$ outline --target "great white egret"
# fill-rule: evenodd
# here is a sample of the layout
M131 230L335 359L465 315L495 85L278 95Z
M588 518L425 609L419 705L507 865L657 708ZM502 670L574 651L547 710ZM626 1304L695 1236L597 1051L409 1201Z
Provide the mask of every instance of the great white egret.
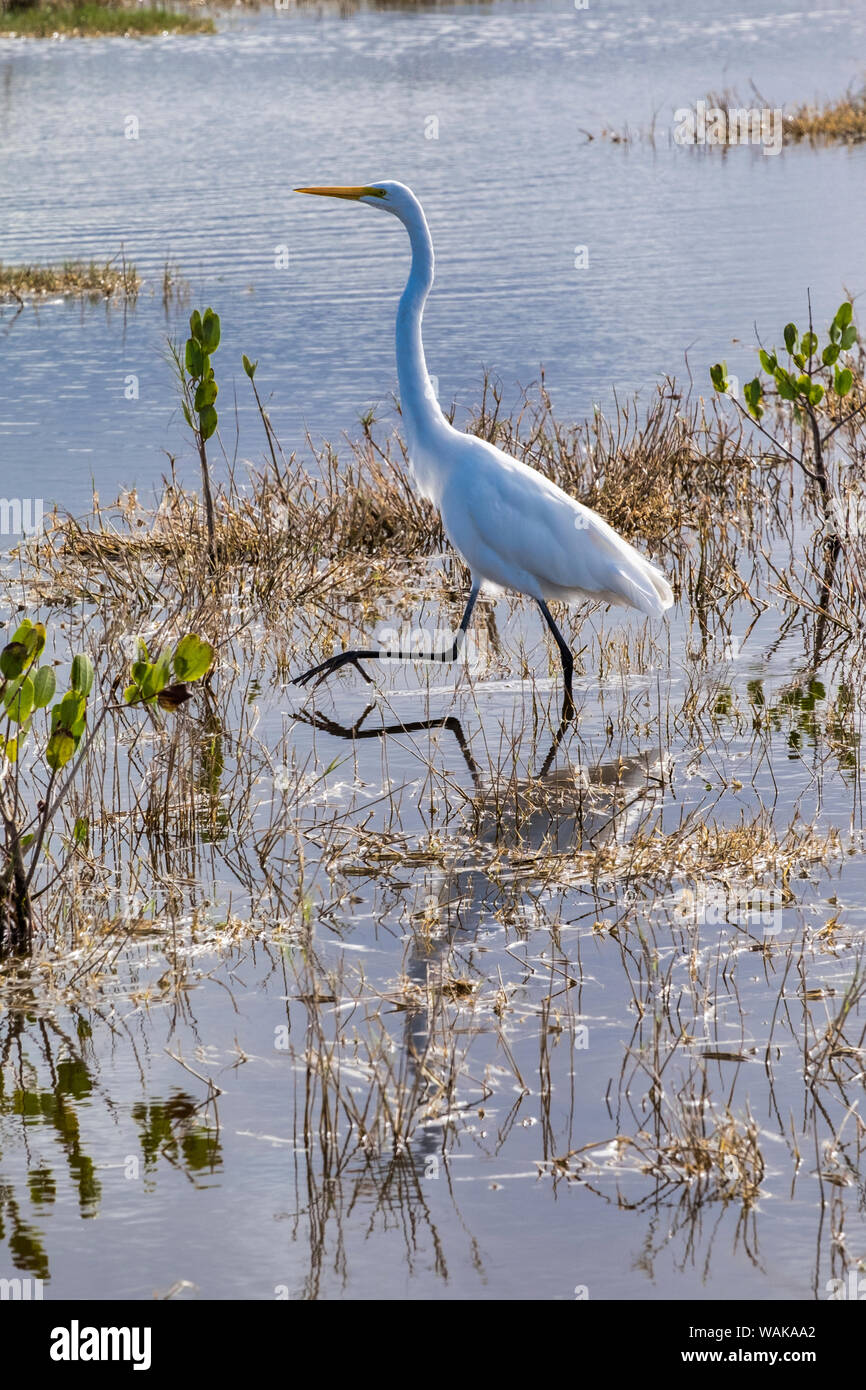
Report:
M549 609L549 599L571 603L587 598L634 608L651 617L661 616L674 600L666 577L593 511L571 497L541 473L480 438L455 429L443 416L427 371L421 332L423 309L434 280L433 243L421 204L408 186L387 179L366 186L304 187L295 192L352 200L395 215L408 230L412 255L411 271L397 311L396 352L401 409L412 472L419 491L439 509L446 536L465 561L471 573L471 590L454 643L443 651L424 655L383 649L345 650L296 677L295 684L320 681L350 662L369 681L359 661L392 658L452 662L458 658L480 589L517 591L535 600L560 650L568 708L573 708L572 688L573 656Z

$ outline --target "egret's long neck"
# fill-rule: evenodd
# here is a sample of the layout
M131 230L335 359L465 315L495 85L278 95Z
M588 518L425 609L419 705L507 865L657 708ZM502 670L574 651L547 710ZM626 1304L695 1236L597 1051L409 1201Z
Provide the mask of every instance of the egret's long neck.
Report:
M405 221L412 249L411 271L399 305L396 323L396 351L401 408L410 448L445 424L426 366L421 332L423 309L434 279L434 256L432 239L422 210L418 207L413 216Z

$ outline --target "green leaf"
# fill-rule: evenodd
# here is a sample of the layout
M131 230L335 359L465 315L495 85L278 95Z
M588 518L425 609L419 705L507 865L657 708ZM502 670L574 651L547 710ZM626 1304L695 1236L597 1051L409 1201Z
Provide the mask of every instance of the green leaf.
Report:
M14 634L11 641L0 654L0 673L8 679L17 679L32 663L45 646L46 632L42 624L33 624L25 618Z
M86 709L86 699L80 692L70 689L51 710L51 724L52 732L61 729L72 732L76 726L81 724L84 718Z
M822 384L818 382L813 382L809 391L809 400L811 404L815 405L820 403L824 396L824 388Z
M182 409L186 422L191 429L194 429L193 421L188 407L186 402L182 402Z
M164 654L155 662L150 671L148 685L148 693L158 694L162 690L171 682L171 654Z
M792 377L784 368L778 368L774 377L779 394L782 399L790 401L795 400L796 392Z
M33 624L25 618L13 636L13 642L19 641L23 642L32 658L40 654L45 645L46 635L46 629L41 623Z
M88 655L79 652L73 659L71 671L71 688L87 698L92 688L94 677L94 667Z
M830 366L834 364L839 357L840 347L837 343L830 343L824 349L822 355L822 361L825 366Z
M712 384L716 391L724 394L728 390L727 371L726 362L713 364L710 368L710 376Z
M56 680L54 671L51 667L43 666L37 670L34 679L34 707L39 708L44 708L49 705L54 696L56 687Z
M196 390L194 404L197 411L201 412L205 406L212 405L218 394L218 388L216 383L211 377L207 380L200 382Z
M203 316L201 338L202 345L208 354L212 353L217 350L220 342L220 321L218 315L209 307Z
M802 370L806 364L806 359L802 353L797 352L792 355L794 363Z
M836 367L834 378L834 387L836 392L840 397L844 397L851 391L853 383L853 373L848 367L840 369Z
M761 404L762 392L762 387L759 379L756 377L744 385L744 394L749 413L756 419L760 419L763 412Z
M56 771L62 769L73 755L75 751L75 742L71 734L64 729L59 729L50 736L46 750L46 762L51 769Z
M849 325L843 329L841 336L840 345L842 350L849 350L857 340L857 330L853 325Z
M836 313L834 320L841 329L852 323L853 313L853 307L851 301L845 301L839 307Z
M199 679L207 673L213 661L214 649L195 634L187 634L179 641L174 654L174 666L175 678L181 682L191 682Z
M787 351L792 354L796 345L798 337L798 331L795 323L788 323L784 330L784 340Z
M799 393L808 396L811 384L811 380L807 373L803 372L796 378L796 387Z
M207 405L200 411L199 418L199 426L202 437L205 440L209 439L216 430L218 422L218 415L216 410L213 405Z
M807 358L813 356L817 349L818 343L818 339L815 333L810 331L803 335L801 341L801 351Z
M22 642L15 640L6 646L0 654L0 673L8 679L14 680L20 677L24 670L28 660L27 646Z
M760 360L763 367L769 374L775 373L777 366L777 359L775 354L771 354L761 349L759 353Z
M190 317L190 330L192 338L200 342L202 337L202 320L199 310L194 310Z
M153 700L161 687L159 682L158 665L147 662L137 662L133 664L131 672L136 693L134 698L148 702Z
M186 342L185 361L187 369L194 380L200 379L203 373L204 354L200 345L195 339L191 338Z
M73 831L73 842L79 845L86 845L89 837L89 820L85 817L77 817L74 824Z
M4 702L10 719L14 722L22 724L29 718L34 706L34 688L33 683L29 676L25 676L13 691L4 695Z
M835 320L831 324L829 330L829 335L832 342L836 342L841 336L841 329Z
M242 361L244 370L251 382L254 378L257 367L257 361L252 363L246 354L242 354Z

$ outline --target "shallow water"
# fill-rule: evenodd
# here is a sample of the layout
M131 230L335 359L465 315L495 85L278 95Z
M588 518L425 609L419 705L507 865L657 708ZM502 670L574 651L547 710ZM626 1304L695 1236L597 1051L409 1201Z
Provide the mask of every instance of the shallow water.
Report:
M468 760L452 727L348 740L296 718L314 704L346 727L362 714L368 689L351 677L310 703L263 671L261 690L233 695L224 761L194 837L132 839L137 853L194 885L179 909L167 891L122 907L130 939L107 938L102 971L82 973L100 942L5 972L0 1029L0 1271L48 1279L47 1296L557 1298L822 1298L840 1266L841 1230L852 1262L866 1254L855 1120L836 1147L808 1110L801 1055L840 1005L865 919L858 760L862 703L829 672L824 690L790 692L801 639L740 605L727 616L743 647L698 642L687 608L646 636L642 621L597 616L581 629L580 720L544 764L557 727L556 682L516 672L545 669L538 626L503 602L496 608L501 645L455 683L396 666L377 671L376 705L363 727L458 717ZM218 39L0 45L2 259L125 254L157 281L167 253L223 319L224 445L240 351L254 356L284 446L346 430L393 386L392 311L406 265L400 231L357 210L291 198L293 183L396 175L422 193L437 245L439 282L427 316L428 355L443 397L471 408L484 365L501 375L509 402L543 362L559 413L584 413L616 387L646 395L688 352L697 382L719 355L747 371L753 321L769 334L800 310L809 285L818 319L863 282L864 149L688 151L671 147L659 117L655 144L586 143L580 130L641 125L726 83L782 101L838 92L861 73L866 19L857 6L764 7L659 6L650 17L625 2L599 13L545 5L228 18ZM0 429L5 493L22 476L70 510L129 485L150 488L181 441L160 343L183 319L146 286L134 310L52 305L1 318ZM303 917L334 984L318 1011L336 1039L346 1083L362 1100L389 1061L408 1077L439 1023L438 971L464 982L468 994L446 1001L460 1076L450 1114L436 1112L437 1053L427 1056L427 1112L405 1153L344 1151L345 1117L331 1131L303 1056L314 1014L299 982L298 842L284 835L285 894L264 887L258 844L293 796L294 760L302 770ZM842 836L824 863L804 854L771 930L751 907L719 917L683 893L683 877L632 890L619 875L582 880L578 848L627 849L653 826L747 822L763 808L780 834L797 820ZM685 1037L665 1073L666 1105L753 1116L767 1168L753 1205L667 1181L616 1137L651 1130L657 1113L636 1059L654 1055L671 1014ZM130 782L166 775L159 738L128 751ZM242 457L261 449L242 378L237 382ZM595 644L621 629L630 645L599 678ZM695 689L713 694L702 717L665 720ZM257 776L253 808L235 798L231 772L243 765ZM390 1038L374 1067L354 1038L380 1034ZM784 947L803 940L798 966L785 976ZM590 270L572 270L575 244L589 245ZM544 843L560 855L544 870L531 857ZM290 246L289 270L273 270L274 247ZM139 401L123 399L127 373L140 378ZM139 140L123 139L128 114L139 118ZM439 116L439 140L424 139L427 116ZM706 1072L711 1102L689 1089ZM305 1150L305 1103L317 1146ZM827 208L840 212L826 250ZM718 879L692 890L726 895ZM817 935L835 915L843 934Z

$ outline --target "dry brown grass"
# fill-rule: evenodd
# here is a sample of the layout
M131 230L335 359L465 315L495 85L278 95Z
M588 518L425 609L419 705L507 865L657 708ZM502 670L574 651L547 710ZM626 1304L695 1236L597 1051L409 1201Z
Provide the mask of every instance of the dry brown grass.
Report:
M634 405L623 406L612 423L599 413L587 424L563 426L556 418L543 378L512 417L502 414L500 390L488 380L470 429L545 473L670 567L682 562L691 538L716 552L715 573L722 567L721 554L748 523L752 505L772 503L779 489L767 461L748 450L735 417L687 403L672 383L665 384L641 419ZM400 580L404 589L431 588L428 557L447 549L439 515L412 489L403 442L397 433L379 441L369 426L342 456L329 446L315 451L308 467L273 450L270 464L248 467L245 478L227 466L227 480L216 494L218 544L224 580L265 602L273 593L292 606L324 603L337 596L362 601ZM107 601L114 589L128 590L132 573L142 594L185 593L196 586L207 543L199 500L170 477L154 507L144 507L134 492L80 520L55 514L32 555L42 576L34 581L44 595L63 593ZM462 563L454 556L454 581L463 584Z
M824 104L802 104L785 116L784 128L786 136L795 141L807 140L816 143L840 142L855 143L866 139L866 88L858 92L849 92L835 101Z

